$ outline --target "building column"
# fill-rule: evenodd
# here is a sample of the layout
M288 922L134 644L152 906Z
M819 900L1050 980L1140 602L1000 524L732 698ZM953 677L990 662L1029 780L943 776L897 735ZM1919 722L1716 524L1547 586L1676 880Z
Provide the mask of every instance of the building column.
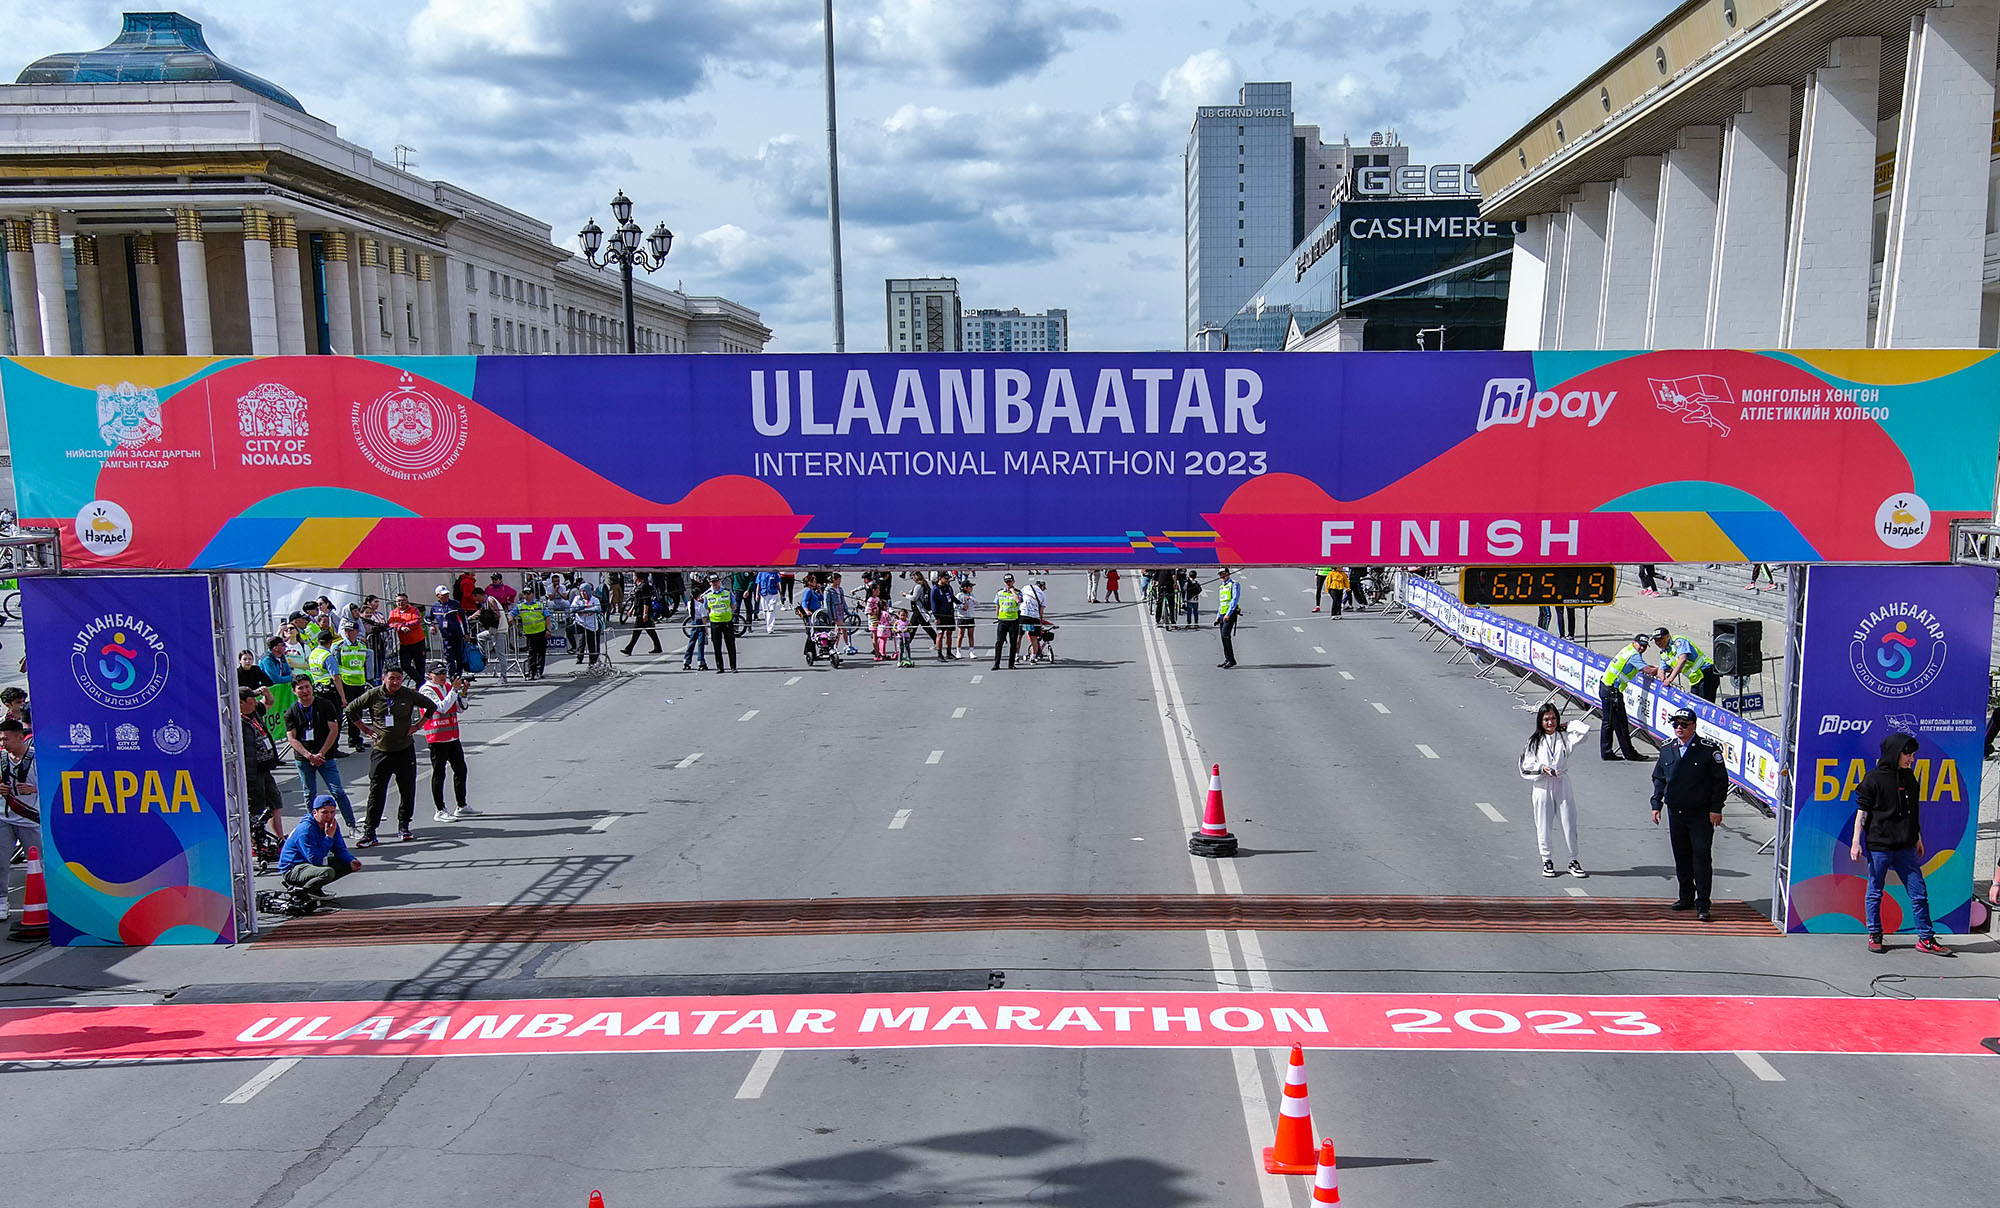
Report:
M1545 294L1549 284L1549 257L1550 229L1554 215L1538 214L1529 216L1514 241L1510 268L1508 306L1503 347L1508 350L1537 350L1543 345L1542 321L1545 307Z
M323 266L325 297L329 323L329 343L335 355L353 355L356 351L352 321L352 307L349 274L349 247L345 231L329 230L323 233Z
M140 308L140 347L137 351L146 355L166 355L168 351L164 304L157 245L152 234L143 234L132 237L135 266L135 278Z
M1549 215L1545 273L1538 349L1558 349L1564 266L1567 246L1567 211L1572 197L1560 202L1556 211Z
M358 275L360 291L359 338L360 350L366 354L380 354L386 351L386 342L381 333L380 310L380 243L366 235L358 237Z
M189 356L213 356L212 322L210 314L202 220L199 211L192 207L174 207L177 265L182 300L185 354Z
M34 212L31 221L32 256L35 268L35 284L43 351L47 356L68 356L72 353L63 267L60 252L60 233L57 214L51 209Z
M29 220L11 218L4 221L10 307L13 317L13 332L16 354L22 356L40 356L44 352L38 313L36 267Z
M1913 19L1898 135L1875 343L1880 348L1978 346L1997 46L2000 42L2000 0L1958 0L1949 7L1932 7Z
M415 258L415 300L418 323L418 353L430 355L441 355L445 350L440 343L436 317L434 270L437 266L430 254L418 253Z
M271 244L273 287L276 294L276 315L278 350L281 355L304 355L308 347L304 318L300 259L295 218L288 216L277 216L272 219L272 239Z
M1601 349L1635 349L1644 348L1651 286L1661 164L1660 157L1636 157L1625 160L1624 173L1614 185L1610 200L1597 345Z
M1706 347L1769 348L1778 346L1783 300L1789 183L1791 87L1780 85L1747 90L1742 111L1730 120L1725 132L1715 242L1704 339Z
M1881 40L1872 36L1833 41L1826 67L1815 72L1804 96L1778 346L1786 348L1861 348L1869 346L1868 302L1871 283L1875 164Z
M405 355L411 351L410 344L417 337L407 321L411 303L409 286L410 278L409 254L405 248L398 246L389 249L388 259L389 287L389 314L391 333L388 343L390 352L395 355Z
M1645 347L1656 349L1705 347L1708 301L1720 190L1722 133L1719 126L1683 128L1673 149L1662 159Z
M100 278L98 241L95 236L80 233L74 236L74 246L83 353L90 356L101 356L107 353Z
M252 354L261 357L280 353L278 303L275 291L272 249L272 222L269 213L257 207L246 207L242 214L242 228L246 293Z
M1611 181L1593 181L1582 185L1575 200L1568 206L1563 273L1563 295L1555 345L1559 349L1596 349L1603 279L1605 247L1612 187Z

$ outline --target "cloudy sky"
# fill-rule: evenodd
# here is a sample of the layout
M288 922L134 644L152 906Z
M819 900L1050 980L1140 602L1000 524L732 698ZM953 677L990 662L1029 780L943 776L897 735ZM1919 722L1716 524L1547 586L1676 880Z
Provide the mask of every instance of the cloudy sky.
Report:
M1233 103L1244 80L1292 80L1298 121L1319 124L1328 140L1394 127L1420 162L1475 161L1670 8L1669 0L1389 0L1324 4L1139 0L835 0L848 347L881 349L884 276L956 275L967 306L1068 307L1075 349L1179 348L1183 305L1181 155L1196 105ZM820 0L345 0L331 7L252 0L186 0L221 57L287 88L313 113L386 160L398 142L417 148L416 171L466 186L572 233L621 186L637 201L643 226L664 219L678 237L663 280L753 305L778 335L773 350L823 351L830 341ZM47 53L95 48L116 34L123 5L78 0L0 0L0 21L19 66Z

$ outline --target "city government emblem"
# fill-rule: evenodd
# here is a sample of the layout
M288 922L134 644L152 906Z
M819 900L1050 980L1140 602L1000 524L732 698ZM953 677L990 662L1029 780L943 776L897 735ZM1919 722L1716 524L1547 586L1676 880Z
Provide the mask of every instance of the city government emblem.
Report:
M100 384L97 388L97 411L99 432L105 442L113 448L126 449L142 447L158 440L163 432L160 400L152 387L138 387L129 382L121 382L115 386Z
M420 481L435 477L451 467L463 452L466 442L468 416L462 403L441 400L420 386L405 372L393 389L371 402L355 402L352 411L352 427L359 449L379 471L407 481Z

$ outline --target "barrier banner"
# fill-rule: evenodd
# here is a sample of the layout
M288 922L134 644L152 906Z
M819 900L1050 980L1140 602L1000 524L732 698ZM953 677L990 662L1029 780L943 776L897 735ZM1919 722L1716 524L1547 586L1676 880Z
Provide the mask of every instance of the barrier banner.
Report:
M22 521L61 529L66 558L92 567L165 569L531 567L847 564L1367 564L1945 561L1950 520L1992 516L2000 415L2000 364L1989 351L1753 352L1702 350L1635 353L1007 354L351 358L33 358L0 362Z
M1858 788L1892 732L1909 733L1921 743L1914 769L1920 789L1923 850L1921 862L1934 924L1940 932L1964 932L1970 924L1996 582L1990 567L1815 567L1807 569L1799 673L1799 697L1787 929L1794 932L1862 933L1868 864L1851 860ZM1881 906L1884 931L1912 930L1909 898L1893 873Z
M1589 707L1598 706L1598 686L1610 659L1534 626L1484 609L1466 606L1457 596L1419 576L1404 576L1404 601L1416 612L1469 647L1530 673ZM1627 687L1625 694L1629 723L1663 743L1672 734L1668 718L1680 707L1695 711L1698 733L1721 745L1732 784L1774 810L1781 802L1779 738L1759 725L1682 690L1643 677Z
M21 581L24 628L36 635L26 654L37 722L35 745L52 944L80 946L234 942L235 931L215 641L208 580L197 576L32 578Z

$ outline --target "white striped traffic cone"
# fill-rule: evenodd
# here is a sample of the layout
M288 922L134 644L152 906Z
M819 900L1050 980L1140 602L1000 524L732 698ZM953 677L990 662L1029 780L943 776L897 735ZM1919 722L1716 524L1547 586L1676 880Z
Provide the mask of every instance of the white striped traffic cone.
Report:
M1313 1174L1316 1169L1316 1152L1313 1141L1314 1134L1301 1045L1295 1044L1292 1048L1284 1087L1274 1145L1264 1150L1265 1170L1275 1174Z
M1328 1138L1323 1140L1319 1155L1312 1200L1313 1204L1338 1204L1340 1200L1337 1184L1337 1169L1334 1143Z
M1228 831L1225 818L1218 763L1211 767L1211 780L1204 807L1204 816L1199 828L1190 838L1189 849L1192 854L1213 858L1237 855L1238 845L1236 838Z

